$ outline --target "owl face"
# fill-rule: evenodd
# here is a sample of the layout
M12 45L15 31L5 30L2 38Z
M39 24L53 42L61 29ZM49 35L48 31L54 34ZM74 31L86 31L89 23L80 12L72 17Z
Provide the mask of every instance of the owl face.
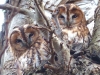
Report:
M45 61L43 60L48 61L51 57L50 50L47 42L42 38L38 27L31 26L28 24L29 25L25 25L20 27L15 27L13 31L10 36L9 41L10 47L14 57L15 57L15 61L16 60L16 58L19 63L21 68L25 70L26 70L31 67L34 67L34 68L39 67L40 64L42 60ZM31 66L30 65L31 63Z
M65 4L58 6L58 8L53 12L56 12L58 16L58 18L62 18L63 21L65 25L69 28L73 27L79 25L77 26L81 25L82 22L84 22L83 25L86 25L86 20L84 15L82 11L77 5L73 4Z
M39 30L31 26L25 25L22 27L18 27L14 28L13 32L11 33L10 37L9 41L10 39L10 44L12 49L11 49L16 57L16 55L18 56L22 55L24 52L34 46L35 46L39 47L40 43L38 43L42 40L40 39L39 38ZM15 54L18 53L19 55Z
M89 39L90 36L89 31L86 25L86 21L84 13L82 11L77 5L73 4L63 4L59 6L54 10L53 15L53 19L55 20L55 24L61 27L62 28L63 40L66 41L67 45L71 48L72 45L76 43L76 44L79 43L83 43L85 48L89 46L88 45L90 38Z

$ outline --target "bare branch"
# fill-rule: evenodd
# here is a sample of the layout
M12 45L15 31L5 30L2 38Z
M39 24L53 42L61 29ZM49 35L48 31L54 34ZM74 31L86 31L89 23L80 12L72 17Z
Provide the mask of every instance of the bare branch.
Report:
M1 6L0 4L0 9L8 10L12 10L12 9L16 12L18 12L22 14L30 16L32 18L34 18L34 13L33 13L26 9L20 8L7 4L2 4Z
M44 14L42 10L39 5L38 6L37 0L34 0L34 2L38 10L41 14L45 20L47 24L47 25L49 28L50 30L51 28L51 27L48 20Z
M48 31L51 32L51 30L45 27L39 26L33 26L33 28L39 29L43 29ZM31 26L32 26L32 25L31 24Z
M50 12L52 12L54 11L48 8L46 8L44 9Z
M56 11L52 13L52 15L57 27L55 30L55 34L60 37L62 38L62 31L60 27L60 24L58 18L58 13L60 13Z
M87 24L91 23L94 19L94 16L90 17L87 21Z
M69 3L73 3L78 1L82 1L80 0L61 0L61 1L58 5L58 6L62 4Z
M54 58L55 52L54 54L55 51L53 43L53 33L55 32L50 32L49 42L50 42L51 54L52 54L50 62L54 64Z
M50 70L57 71L58 69L58 68L52 65L45 64L44 67L45 68L52 69Z
M58 5L58 6L62 4L64 4L68 1L70 0L61 0L61 1Z

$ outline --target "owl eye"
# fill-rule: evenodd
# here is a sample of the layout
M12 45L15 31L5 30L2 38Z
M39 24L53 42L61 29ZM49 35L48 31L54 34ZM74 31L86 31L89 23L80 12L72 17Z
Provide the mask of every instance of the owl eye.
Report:
M33 36L33 33L30 33L29 36L29 38Z
M71 17L73 18L77 18L77 15L75 14Z
M59 18L64 18L64 16L62 15L60 15Z
M16 43L19 43L23 41L19 39L16 39Z

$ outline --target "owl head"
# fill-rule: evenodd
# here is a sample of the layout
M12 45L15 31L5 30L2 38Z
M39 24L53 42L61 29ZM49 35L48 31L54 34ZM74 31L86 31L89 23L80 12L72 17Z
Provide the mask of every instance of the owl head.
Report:
M73 4L63 4L59 6L53 11L57 14L58 18L62 18L60 20L62 19L63 23L64 24L69 28L76 26L85 25L86 25L86 21L84 13L82 11L77 5Z
M38 38L40 38L39 34L39 30L38 29L28 25L26 25L19 27L15 27L13 31L10 36L9 41L11 49L12 53L13 51L14 56L20 57L25 51L31 49L29 48L36 46L34 47L39 47L41 39Z

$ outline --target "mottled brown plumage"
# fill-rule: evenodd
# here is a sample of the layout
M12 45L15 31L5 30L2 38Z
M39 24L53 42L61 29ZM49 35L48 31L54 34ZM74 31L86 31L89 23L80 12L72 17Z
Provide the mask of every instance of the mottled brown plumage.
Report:
M53 14L53 18L57 18L59 20L55 20L54 24L58 25L57 24L56 22L58 21L60 25L61 29L62 27L63 40L67 42L67 45L71 46L76 43L83 43L85 48L86 47L87 47L90 40L90 33L87 27L86 22L85 16L81 9L76 5L74 4L63 4L59 6L54 10Z
M12 33L11 34L9 39L10 41L9 40L11 51L12 51L14 56L18 58L19 58L27 53L27 51L33 50L33 55L34 53L33 58L36 53L39 57L40 58L42 58L39 60L46 60L46 57L48 60L49 53L48 55L49 50L48 45L45 40L44 40L40 34L40 32L38 28L28 25L26 25L19 27L15 27Z

